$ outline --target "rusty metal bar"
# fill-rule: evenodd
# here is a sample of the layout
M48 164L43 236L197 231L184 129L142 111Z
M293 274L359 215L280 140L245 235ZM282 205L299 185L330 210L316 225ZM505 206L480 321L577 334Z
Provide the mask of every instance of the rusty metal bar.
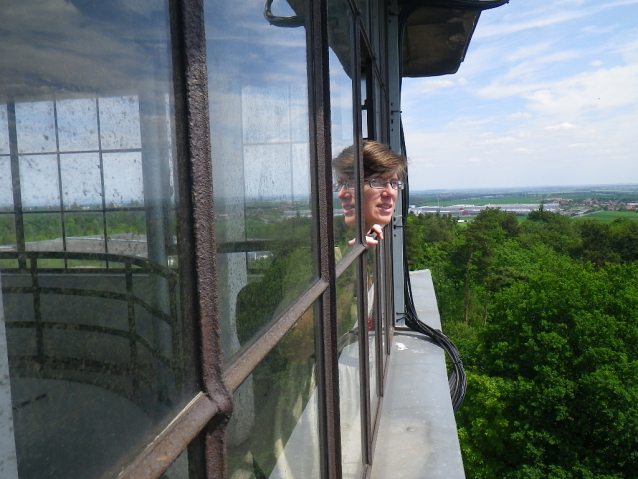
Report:
M348 252L336 266L336 278L338 279L348 268L366 249L362 244L356 244L351 247Z
M120 472L117 479L150 479L159 477L175 460L212 418L220 412L218 405L205 394L199 393L147 447L136 459ZM112 477L111 474L104 477Z
M318 370L319 424L321 455L321 473L324 478L342 478L341 453L341 437L339 407L339 385L338 380L336 282L334 248L333 221L332 166L329 58L328 53L328 5L326 0L310 2L311 24L307 25L308 31L308 49L310 61L309 76L311 110L313 114L311 155L317 168L313 170L314 207L317 214L315 220L318 244L318 265L320 278L328 284L321 298L319 320L316 325L317 362Z
M212 170L208 103L203 0L182 0L184 28L184 54L186 74L188 133L191 164L190 171L193 225L194 234L199 314L202 327L202 354L204 386L207 393L221 402L230 401L230 396L223 386L221 366L222 354L217 305L217 285L212 182Z
M239 355L224 372L224 381L229 391L234 392L249 375L253 370L279 342L307 309L325 292L329 285L326 281L320 279L316 281L310 289L280 317L275 320L267 331L252 340L246 347L242 348Z
M207 426L205 432L205 460L206 474L209 479L225 478L227 468L226 457L225 428L232 411L232 395L224 385L222 368L223 360L217 290L216 249L214 231L214 216L212 183L212 171L206 55L204 0L177 0L178 11L174 15L179 16L181 35L175 35L182 41L179 58L173 58L182 62L183 67L175 70L184 72L185 117L187 124L187 137L190 160L188 181L179 185L191 194L182 194L192 214L192 225L190 229L194 247L185 258L194 258L195 281L193 285L197 292L197 302L193 307L200 320L202 375L204 390L219 407L214 419Z

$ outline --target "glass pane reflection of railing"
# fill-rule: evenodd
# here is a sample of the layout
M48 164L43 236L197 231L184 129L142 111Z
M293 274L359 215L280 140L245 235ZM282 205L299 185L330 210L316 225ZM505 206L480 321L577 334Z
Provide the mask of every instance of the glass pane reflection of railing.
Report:
M42 477L47 454L55 454L55 464L64 466L67 471L85 472L95 466L91 463L66 464L64 457L75 457L77 450L71 455L58 447L73 444L78 447L85 443L119 455L134 447L145 431L183 401L187 374L179 312L178 275L176 270L149 262L145 259L113 254L38 251L22 252L2 251L0 257L3 267L1 275L3 327L6 337L16 446L21 477ZM97 463L107 458L86 451L86 457ZM114 444L109 434L129 432ZM18 257L27 265L19 268ZM58 434L68 439L56 441Z
M362 431L361 374L360 348L361 328L358 319L358 294L356 268L358 264L354 263L339 277L337 284L337 317L338 351L339 392L340 412L342 465L344 477L355 478L363 477Z
M315 376L315 351L314 334L317 304L304 313L293 327L234 393L234 411L227 430L229 477L282 479L291 477L313 479L321 477L319 458L319 422L317 387Z
M329 62L331 117L331 132L333 163L340 153L345 149L352 146L354 142L354 127L353 80L354 70L352 66L352 18L349 5L344 0L329 3ZM357 214L354 190L341 189L333 193L335 258L337 263L343 258L351 247L352 240L356 237ZM354 180L354 170L347 174L334 170L333 184Z

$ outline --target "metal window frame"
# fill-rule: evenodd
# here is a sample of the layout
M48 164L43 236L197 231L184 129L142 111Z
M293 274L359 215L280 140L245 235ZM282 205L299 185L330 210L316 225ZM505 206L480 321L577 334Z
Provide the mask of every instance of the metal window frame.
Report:
M225 431L232 409L232 393L313 303L319 301L321 314L317 322L317 353L322 477L341 478L341 451L336 314L336 281L350 265L356 264L360 337L367 337L367 281L366 262L369 254L382 255L380 247L373 254L365 244L365 215L359 214L356 243L339 263L335 265L333 227L330 100L328 58L327 0L309 2L311 23L307 24L311 163L312 195L317 243L317 279L296 302L223 369L219 312L216 307L217 286L212 183L212 168L209 125L203 0L174 0L171 11L171 23L173 28L177 143L189 154L178 154L176 169L179 173L180 242L185 247L180 279L185 290L194 293L185 306L185 319L198 323L201 353L201 391L118 477L123 478L158 478L198 435L205 445L202 460L206 478L226 478L226 458ZM369 477L375 439L370 411L370 393L367 341L360 341L362 434L364 477ZM360 101L360 67L354 67L353 94L356 172L361 184L363 179ZM353 66L361 63L361 41L373 52L363 28L360 13L351 0L347 1L353 16ZM385 378L392 322L388 321L390 308L386 306L383 316L385 320L385 348L378 347L379 375ZM381 80L378 61L373 56L371 63L374 74ZM363 188L357 187L357 204L363 205ZM391 96L381 81L382 101ZM382 409L382 378L377 413ZM391 298L391 290L385 285L384 297ZM392 245L389 240L384 246L387 255Z

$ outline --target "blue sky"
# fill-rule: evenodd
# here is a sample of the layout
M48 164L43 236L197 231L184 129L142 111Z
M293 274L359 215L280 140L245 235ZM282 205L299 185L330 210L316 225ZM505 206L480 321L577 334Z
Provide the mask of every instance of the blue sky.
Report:
M412 190L470 188L486 188L638 183L638 0L556 0L549 2L511 0L509 4L482 13L464 61L456 74L429 78L403 79L402 108Z

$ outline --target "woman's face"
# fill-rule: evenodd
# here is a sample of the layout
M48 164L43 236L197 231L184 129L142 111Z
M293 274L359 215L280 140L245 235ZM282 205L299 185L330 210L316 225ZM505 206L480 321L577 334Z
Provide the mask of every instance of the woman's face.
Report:
M350 226L356 224L356 217L355 206L356 202L355 197L355 189L349 189L345 187L341 187L337 195L342 205L345 223ZM347 177L343 177L338 180L343 184L349 181Z
M372 188L367 181L364 181L364 197L365 219L366 230L370 229L375 223L383 226L391 222L398 194L398 190L393 189L388 182L383 189ZM374 175L365 179L370 180L375 178L379 178L387 182L398 180L398 175L394 172Z
M365 180L364 184L364 198L365 220L366 230L369 230L375 223L383 226L391 222L398 194L398 190L393 190L389 183L382 189L378 189L370 187L369 183ZM345 223L349 225L354 225L356 221L355 205L356 203L355 194L355 190L342 187L338 192L337 196L341 202L344 216ZM389 172L387 173L374 175L365 179L370 180L375 178L379 178L387 182L399 180L396 172ZM341 182L345 183L346 179Z

